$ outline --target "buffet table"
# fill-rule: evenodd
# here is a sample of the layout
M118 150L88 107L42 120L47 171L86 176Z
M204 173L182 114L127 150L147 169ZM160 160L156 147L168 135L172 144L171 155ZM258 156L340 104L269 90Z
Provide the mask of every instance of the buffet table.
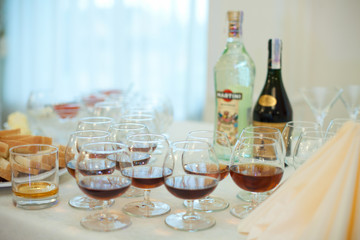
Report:
M240 239L245 238L237 232L237 227L241 220L231 215L229 209L211 214L216 218L216 225L212 228L204 231L196 232L185 232L174 230L165 225L164 221L167 215L153 218L141 218L131 217L132 221L132 225L125 229L112 232L96 232L84 229L80 224L80 219L85 216L91 213L90 211L74 209L68 205L68 200L74 196L82 193L76 184L74 180L67 172L60 177L60 192L59 203L55 206L47 209L39 210L25 210L17 208L12 204L11 187L4 188L0 188L0 239L5 240L10 240L24 239L29 240L33 239L40 240L65 239L69 240L74 239L104 239L108 240L115 239L145 239L150 240L169 239L173 240L194 239ZM196 130L207 130L212 129L212 124L200 122L175 122L168 131L170 141L185 140L187 131ZM241 202L236 196L239 191L239 187L235 185L231 178L229 177L222 181L212 195L216 196L220 196L230 202L230 206ZM151 195L151 199L157 199L169 204L173 213L184 209L183 200L176 198L166 190L164 186L152 190ZM115 199L115 204L109 209L121 211L122 206L127 203L136 200L141 200L141 198L120 198Z

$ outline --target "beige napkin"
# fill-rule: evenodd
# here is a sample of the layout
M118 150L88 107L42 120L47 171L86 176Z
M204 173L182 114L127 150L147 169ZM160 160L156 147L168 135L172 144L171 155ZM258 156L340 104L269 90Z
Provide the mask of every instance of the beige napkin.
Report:
M309 240L334 239L338 240L347 239L360 239L360 123L348 122L340 129L338 133L306 162L265 201L259 206L245 219L238 226L239 233L247 235L247 239L274 239L279 240L304 239Z

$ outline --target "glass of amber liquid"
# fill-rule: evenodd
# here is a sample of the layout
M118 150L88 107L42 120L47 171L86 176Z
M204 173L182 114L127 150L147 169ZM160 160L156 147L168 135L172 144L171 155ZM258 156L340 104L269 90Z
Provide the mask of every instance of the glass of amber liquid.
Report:
M265 137L256 136L252 137L243 137L238 140L231 158L230 165L230 175L236 185L242 189L251 193L251 202L239 204L231 208L230 213L235 216L242 219L246 217L250 212L256 208L260 201L258 199L260 193L266 192L271 190L278 186L283 176L284 170L284 160L281 156L281 151L279 146L275 139Z
M57 204L58 200L59 185L58 164L58 150L56 146L41 144L31 144L27 145L15 146L9 150L12 173L12 188L13 202L15 206L26 209L38 209L47 208Z

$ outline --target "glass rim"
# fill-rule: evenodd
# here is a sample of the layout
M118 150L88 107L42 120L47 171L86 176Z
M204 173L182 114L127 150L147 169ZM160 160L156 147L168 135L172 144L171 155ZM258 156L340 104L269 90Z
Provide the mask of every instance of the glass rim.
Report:
M250 145L257 146L264 145L266 146L275 145L275 147L278 143L278 141L277 140L273 138L265 137L253 136L255 137L243 137L237 140L237 144L236 142L235 146L240 145ZM242 141L240 141L244 139L263 139L272 141L270 142L265 143L260 143L250 142L252 143Z
M106 136L110 136L110 133L108 131L100 130L77 130L79 131L75 131L70 134L70 137L77 136L75 137L82 138L90 138L88 137L95 138L100 138ZM95 133L104 133L103 135L95 136L83 136L77 134L84 133L92 133L90 132Z
M116 121L113 118L100 116L94 116L92 117L86 117L79 119L79 124L82 123L99 123L103 122L105 123L110 122L112 123ZM92 120L104 120L102 121L90 121Z
M48 144L23 144L25 145L20 145L12 147L9 150L9 154L13 155L30 156L38 156L47 155L51 154L58 153L59 149L57 146ZM38 151L35 153L24 153L14 152L15 149L23 148L26 147L47 147L53 150L42 152L44 151Z
M129 120L127 121L136 120L142 120L155 119L155 116L150 114L126 114L122 116L121 115L121 120Z
M168 144L168 140L166 136L162 134L146 133L137 133L139 134L135 134L127 136L127 141L135 142L140 143L146 142L147 143L156 143L163 140L164 142L165 140ZM144 136L149 136L150 139L149 140L137 139L133 139L131 138L142 137L146 137ZM158 139L154 140L150 137L155 137Z
M296 121L291 121L287 122L284 128L284 129L288 126L289 126L297 128L304 128L315 127L319 127L320 129L320 124L314 121L308 121L298 120L294 120ZM306 123L306 126L297 126L294 124L303 124L305 125Z
M200 138L202 139L207 138L209 137L201 136L195 136L191 134L198 133L211 133L211 136L214 136L215 132L216 134L220 134L222 136L227 137L227 134L225 132L216 130L215 131L211 130L192 130L187 133L187 135L195 138Z
M195 151L200 149L192 149L186 148L185 147L186 145L190 143L197 143L202 145L206 145L208 149L213 149L212 145L205 141L195 140L180 140L171 143L171 148L174 149L185 150L189 151L190 150ZM205 149L206 148L201 148L201 149ZM182 146L177 146L180 145Z
M95 152L104 154L105 153L112 153L127 152L128 146L128 145L121 143L108 141L105 141L101 142L95 142L83 144L80 148L80 152L86 152L93 153ZM95 146L98 145L102 146L109 145L115 145L120 146L120 148L109 150L101 150L91 149L87 149L85 148L91 146Z
M273 133L280 133L281 135L281 131L278 128L266 126L247 126L249 127L245 127L243 130L243 131L248 132L255 132L253 131L247 131L250 129L262 129L275 130L272 132L258 132L262 134Z
M127 129L132 130L138 130L147 129L146 125L141 123L129 122L122 122L120 123L115 123L110 126L109 131L110 129L121 130ZM140 128L122 128L122 126L137 126Z

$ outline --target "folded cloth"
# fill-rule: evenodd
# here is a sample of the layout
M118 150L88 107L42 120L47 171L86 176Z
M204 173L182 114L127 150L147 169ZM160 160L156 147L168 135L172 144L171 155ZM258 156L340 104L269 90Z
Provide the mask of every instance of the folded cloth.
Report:
M360 123L347 122L332 139L331 139L309 159L265 201L259 206L245 219L238 225L238 232L247 235L247 239L274 239L278 240L305 239L309 240L334 239L360 239Z

